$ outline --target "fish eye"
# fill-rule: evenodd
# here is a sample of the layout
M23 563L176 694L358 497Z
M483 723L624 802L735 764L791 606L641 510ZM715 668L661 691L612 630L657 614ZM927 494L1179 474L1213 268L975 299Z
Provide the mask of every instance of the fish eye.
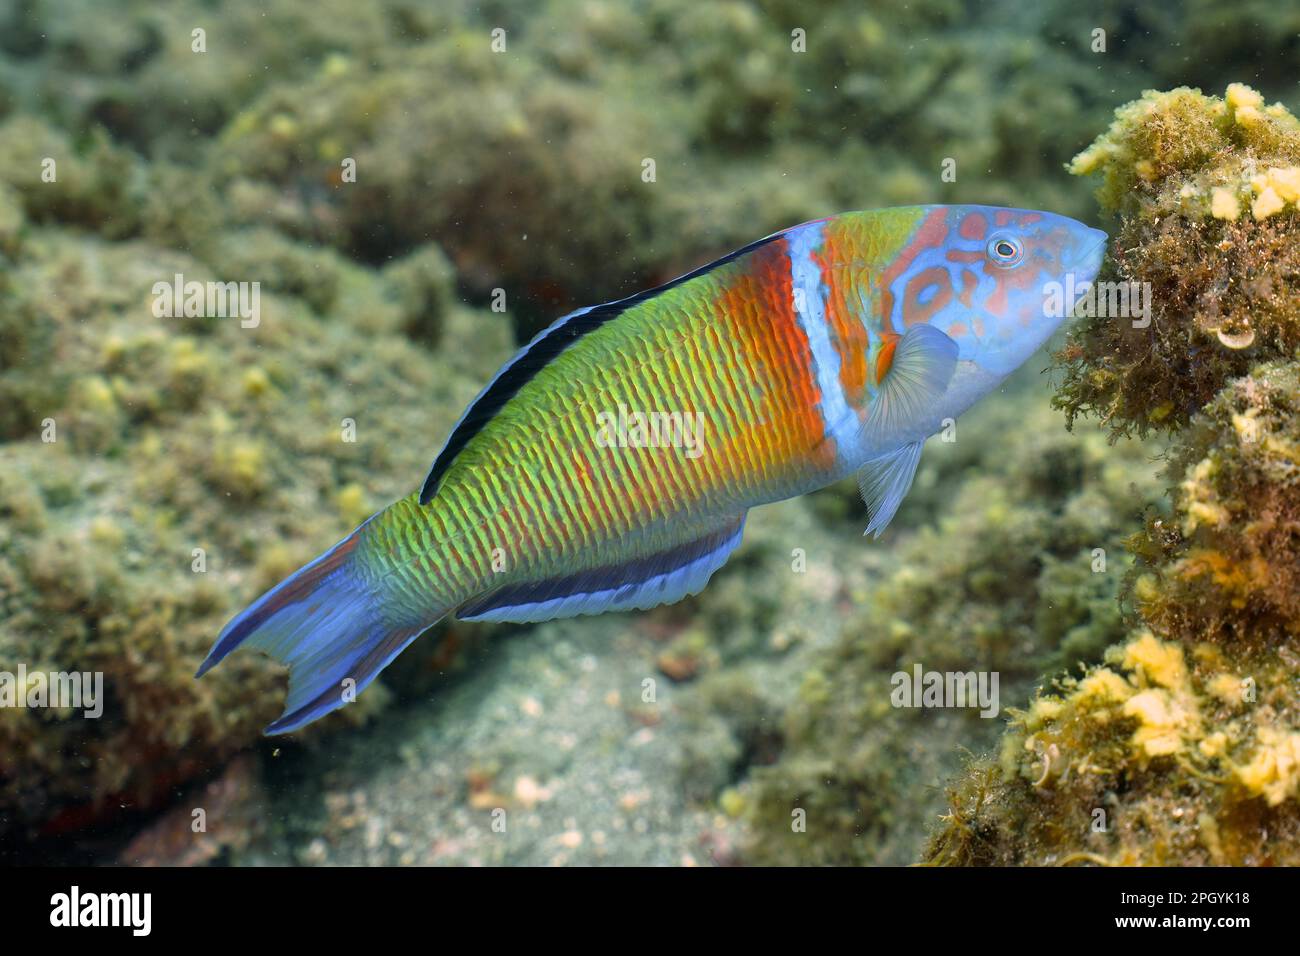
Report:
M1002 267L1010 267L1018 264L1023 259L1023 248L1019 240L1008 236L995 236L988 243L987 252L989 257L995 265Z

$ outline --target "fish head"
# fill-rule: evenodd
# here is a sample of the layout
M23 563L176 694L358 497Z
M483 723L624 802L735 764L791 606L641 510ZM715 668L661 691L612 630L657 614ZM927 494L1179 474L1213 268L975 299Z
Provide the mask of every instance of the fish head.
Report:
M932 206L914 242L918 247L894 292L904 328L919 322L929 322L958 343L959 361L973 363L986 376L1003 379L1043 346L1088 291L1101 267L1107 234L1068 217L1041 211L973 205Z

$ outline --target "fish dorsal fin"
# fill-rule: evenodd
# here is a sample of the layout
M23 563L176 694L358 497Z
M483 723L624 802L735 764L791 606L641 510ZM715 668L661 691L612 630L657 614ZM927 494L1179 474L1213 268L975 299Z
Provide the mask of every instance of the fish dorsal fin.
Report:
M745 513L722 519L688 541L649 556L546 579L509 584L462 607L456 614L461 620L533 623L561 618L623 610L644 610L698 593L741 541Z
M910 488L921 456L923 442L917 441L904 445L887 455L869 462L860 469L857 476L860 491L870 517L864 535L873 533L877 539L891 521Z
M427 504L434 496L441 480L459 453L521 388L558 355L587 334L639 304L655 297L753 251L786 233L779 231L662 285L619 300L578 310L559 319L535 337L504 365L471 403L453 428L445 444L436 457L421 490L419 504Z

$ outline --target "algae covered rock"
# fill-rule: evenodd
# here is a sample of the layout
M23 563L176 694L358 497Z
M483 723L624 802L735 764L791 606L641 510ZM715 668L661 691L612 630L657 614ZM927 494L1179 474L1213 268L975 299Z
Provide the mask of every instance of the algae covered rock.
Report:
M1292 654L1262 647L1246 654L1207 643L1188 648L1143 630L1108 654L1108 665L1091 669L1081 678L1063 678L1054 690L1015 714L997 762L975 762L949 794L950 808L924 856L928 862L949 865L1066 865L1076 863L1112 865L1295 865L1300 826L1299 714L1290 687L1295 680Z
M112 242L64 228L32 228L0 285L0 321L9 332L0 373L0 395L11 395L0 425L0 672L101 674L100 714L88 719L79 710L0 708L0 829L9 834L80 826L134 808L147 808L256 741L283 703L283 676L259 655L240 655L228 670L195 682L196 666L228 617L380 506L416 485L453 414L510 351L508 317L439 303L448 336L466 343L452 358L412 347L405 334L407 309L395 302L384 276L276 234L217 233L208 238L209 261L140 241ZM176 274L194 282L268 279L255 317L165 315ZM335 726L364 719L385 702L381 690ZM78 206L53 210L77 218Z
M193 161L240 108L267 86L310 73L321 60L344 49L363 56L424 39L464 12L447 3L440 12L408 0L381 0L359 7L344 0L325 0L307 5L290 0L235 1L216 8L202 0L181 0L165 5L129 0L108 7L90 0L44 0L40 3L10 3L0 10L0 65L11 67L3 75L12 82L14 101L28 111L46 110L70 128L101 126L118 141L146 154Z
M487 35L465 32L370 63L337 57L300 85L283 84L254 101L226 128L216 165L223 175L298 195L320 213L301 217L301 227L369 261L407 252L434 236L442 237L462 279L483 300L499 286L539 313L580 296L590 303L619 296L629 276L646 277L639 263L651 233L662 234L666 192L641 178L645 157L666 165L681 152L680 137L667 122L653 123L638 111L618 108L630 91L597 90L544 71L531 55L495 55ZM563 231L563 243L536 236L546 227ZM344 179L344 161L354 165L355 181Z
M1104 210L1121 218L1102 281L1116 284L1076 326L1058 358L1067 376L1056 400L1072 421L1081 414L1097 414L1115 435L1181 428L1226 383L1260 360L1291 357L1300 343L1300 306L1294 294L1294 277L1300 266L1300 123L1280 104L1265 105L1259 93L1235 84L1221 100L1184 87L1167 93L1151 92L1117 111L1111 129L1072 161L1073 173L1103 175L1098 197ZM1121 316L1114 307L1127 301L1130 307ZM1144 315L1133 304L1145 303Z
M1255 646L1276 646L1294 641L1300 633L1300 456L1300 362L1271 362L1254 366L1247 376L1230 381L1204 410L1193 419L1172 450L1169 472L1179 521L1151 523L1131 542L1145 572L1134 581L1133 597L1143 617L1165 634Z
M1088 322L1066 350L1067 378L1058 398L1071 414L1095 411L1115 432L1143 431L1154 422L1173 433L1165 470L1173 512L1149 515L1128 543L1137 560L1125 589L1135 615L1129 635L1080 677L1065 677L1014 717L996 761L975 761L950 791L950 810L924 856L929 862L949 864L1163 864L1294 865L1300 861L1300 712L1294 692L1300 631L1300 535L1300 356L1295 355L1297 272L1293 264L1295 201L1258 203L1270 190L1288 192L1298 139L1295 119L1248 88L1233 85L1222 102L1189 90L1150 94L1120 111L1114 128L1076 161L1077 171L1105 170L1102 202L1116 205L1124 221L1116 267L1120 274L1166 284L1157 288L1157 324L1139 333L1113 318ZM1210 328L1206 302L1226 302L1233 324Z

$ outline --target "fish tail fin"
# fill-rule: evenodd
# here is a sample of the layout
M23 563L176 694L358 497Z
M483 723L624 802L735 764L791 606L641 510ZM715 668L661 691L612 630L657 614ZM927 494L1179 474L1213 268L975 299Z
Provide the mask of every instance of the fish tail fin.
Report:
M382 575L361 575L356 552L361 528L271 589L227 624L195 675L199 678L240 645L259 649L290 668L288 696L283 714L264 730L269 735L291 732L350 702L412 641L446 614L446 608L416 615L405 612L410 604L387 593Z

